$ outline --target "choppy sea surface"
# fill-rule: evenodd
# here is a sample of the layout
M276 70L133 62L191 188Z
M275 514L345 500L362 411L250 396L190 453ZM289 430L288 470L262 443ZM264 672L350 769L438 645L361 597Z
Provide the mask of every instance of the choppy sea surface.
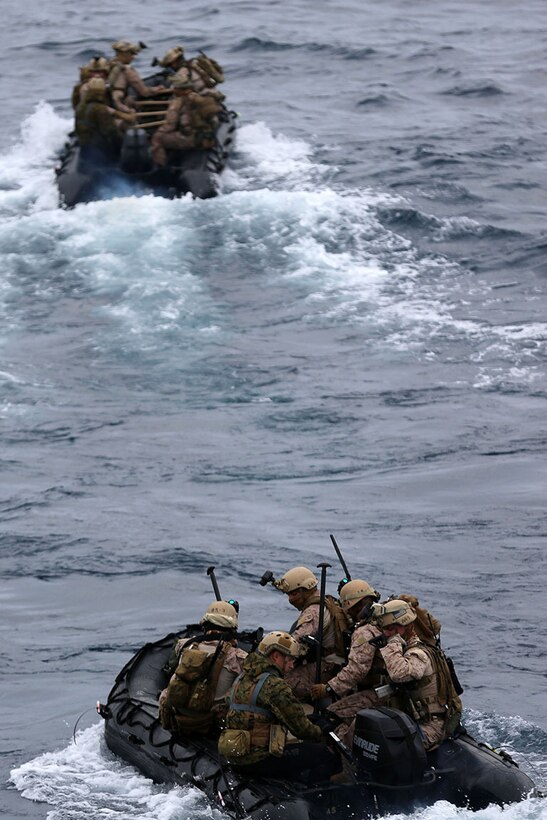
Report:
M543 0L332 2L239 0L81 5L64 0L23 5L4 0L0 41L0 483L0 722L0 805L6 818L153 820L223 819L195 790L158 787L107 752L93 705L107 696L117 672L139 646L199 617L213 597L205 567L215 565L222 593L241 600L241 626L288 627L295 613L275 591L256 584L263 572L331 560L330 591L342 575L327 534L335 533L354 577L365 577L385 594L411 591L442 620L444 640L464 684L467 727L480 738L510 751L538 784L547 787L546 607L547 285L547 19ZM227 100L239 114L238 145L217 200L170 200L114 189L110 200L59 210L52 168L72 125L68 97L80 65L122 36L149 44L136 63L142 73L173 44L210 51L225 67ZM547 799L479 812L478 820L537 820L547 818ZM416 820L460 820L470 813L441 803L415 815Z

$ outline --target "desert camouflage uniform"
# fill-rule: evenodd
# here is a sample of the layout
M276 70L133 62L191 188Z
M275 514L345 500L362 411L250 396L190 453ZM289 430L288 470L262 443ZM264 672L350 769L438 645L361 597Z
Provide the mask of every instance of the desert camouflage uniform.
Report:
M311 687L315 682L316 672L316 664L313 659L303 663L295 668L285 676L285 680L291 687L297 698L304 699L308 694ZM317 636L319 628L320 608L319 604L313 603L308 605L303 609L290 631L291 636L300 642L305 636ZM325 606L321 674L321 682L326 682L333 673L334 665L324 658L335 651L335 633L330 614ZM311 655L314 649L309 649Z
M415 684L410 687L405 687L408 697L397 698L392 704L410 715L420 725L424 738L424 744L427 749L435 748L445 737L445 723L446 709L438 700L437 676L425 646L415 635L406 643L398 634L389 639L387 645L380 650L390 681L397 684Z
M328 711L349 723L361 709L369 708L378 704L378 697L374 691L374 687L381 685L382 681L376 669L379 665L378 659L383 666L375 648L370 645L369 641L381 634L378 628L370 624L357 625L353 633L347 664L327 683L339 699L328 707Z
M108 81L110 85L112 101L115 108L121 111L128 113L132 112L133 108L128 105L128 95L129 89L133 89L137 96L146 98L158 94L158 88L150 87L145 84L136 69L129 65L122 64L115 58L113 58Z

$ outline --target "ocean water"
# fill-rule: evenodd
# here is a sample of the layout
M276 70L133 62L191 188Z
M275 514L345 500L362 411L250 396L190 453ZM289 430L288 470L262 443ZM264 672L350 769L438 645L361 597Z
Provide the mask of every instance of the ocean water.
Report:
M328 535L334 532L354 577L365 577L384 594L411 591L442 620L444 641L463 680L467 727L476 735L511 752L537 783L547 788L546 605L546 412L547 142L545 138L547 19L542 1L336 2L204 2L81 6L62 0L26 7L4 0L0 56L0 438L0 630L0 807L7 818L152 820L223 819L195 790L158 787L106 751L94 704L106 698L117 672L139 646L199 617L213 597L205 568L215 565L222 594L241 600L241 626L288 627L295 614L277 592L256 583L264 571L330 560L329 587L333 592L341 575ZM72 124L68 98L81 64L122 36L149 44L136 63L142 73L173 44L210 51L225 67L227 100L239 114L238 146L215 201L163 200L133 190L110 190L108 200L59 210L52 169ZM547 799L479 812L476 820L546 820ZM416 815L414 820L465 820L469 812L440 803Z

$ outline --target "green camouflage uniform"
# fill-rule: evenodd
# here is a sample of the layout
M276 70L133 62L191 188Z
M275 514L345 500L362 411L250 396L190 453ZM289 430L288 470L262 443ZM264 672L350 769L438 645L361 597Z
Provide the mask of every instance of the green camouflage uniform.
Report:
M75 114L75 129L80 146L96 146L116 149L121 143L121 133L116 125L112 109L102 100L95 97L88 97L78 104Z
M233 698L234 703L249 703L258 679L265 672L270 673L259 692L256 705L271 712L271 717L259 716L250 712L228 709L225 721L225 728L249 730L258 725L264 726L277 724L287 729L296 737L302 740L321 741L322 731L308 719L301 704L295 697L290 686L283 680L281 671L266 657L254 651L244 660L242 677L236 683ZM260 746L251 749L248 755L237 760L237 765L249 765L265 759L269 755L268 746Z

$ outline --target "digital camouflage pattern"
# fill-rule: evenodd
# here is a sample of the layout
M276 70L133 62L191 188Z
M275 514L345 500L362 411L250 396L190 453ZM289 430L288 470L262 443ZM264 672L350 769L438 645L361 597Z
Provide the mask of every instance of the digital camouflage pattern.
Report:
M387 645L380 650L390 681L396 684L407 684L397 698L396 707L402 709L420 724L424 737L424 744L427 749L435 748L446 736L445 719L447 714L446 705L439 702L438 682L435 670L427 648L415 635L406 642L398 635L394 635L388 641Z

